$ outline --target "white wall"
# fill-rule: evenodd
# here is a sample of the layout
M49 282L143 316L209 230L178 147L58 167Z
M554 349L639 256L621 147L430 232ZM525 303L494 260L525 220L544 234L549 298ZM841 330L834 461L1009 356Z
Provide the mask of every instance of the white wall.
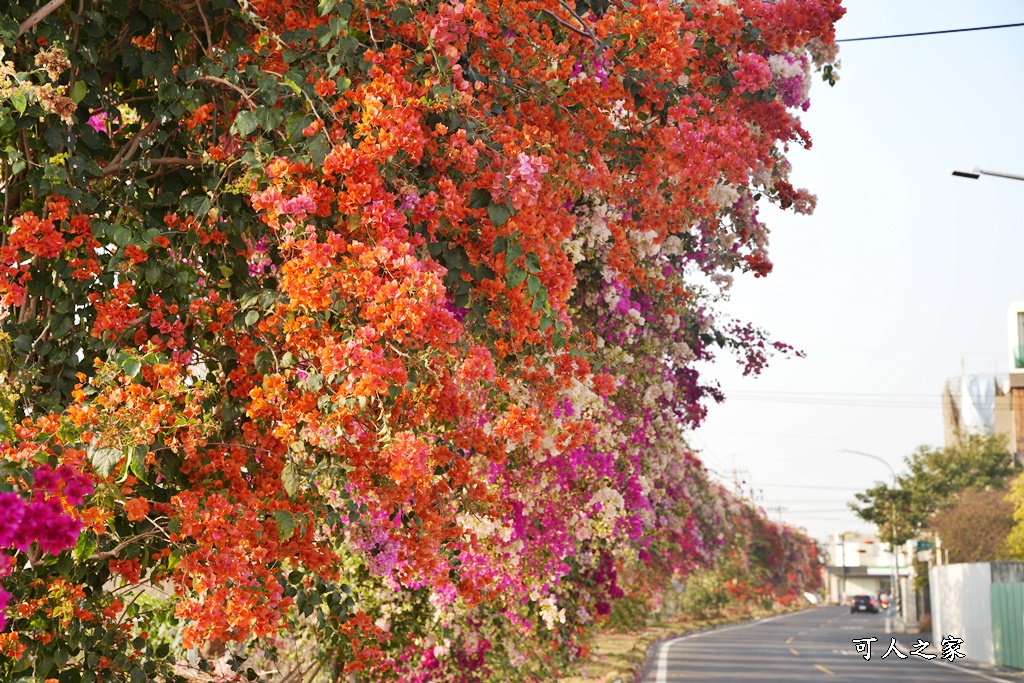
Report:
M931 597L933 645L938 645L943 637L951 635L965 640L961 650L970 660L994 664L994 651L992 635L991 590L991 563L971 563L938 566L931 569L929 575Z

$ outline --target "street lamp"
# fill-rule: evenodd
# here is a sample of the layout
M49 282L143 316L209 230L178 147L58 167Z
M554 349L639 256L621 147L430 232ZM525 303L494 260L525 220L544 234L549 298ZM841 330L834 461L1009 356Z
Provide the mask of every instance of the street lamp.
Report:
M895 500L893 500L891 510L891 533L890 546L893 554L894 570L894 579L893 583L894 597L894 604L902 617L902 592L900 589L899 566L898 550L895 543L896 533L896 509ZM848 453L870 458L884 464L889 470L892 475L893 481L893 492L897 490L898 485L896 472L888 462L880 457L872 454L848 449L840 449L841 452Z
M976 168L972 171L966 171L954 170L951 175L971 179L979 179L981 175L988 175L1010 179L1024 181L1024 176L999 172L983 170L979 168Z

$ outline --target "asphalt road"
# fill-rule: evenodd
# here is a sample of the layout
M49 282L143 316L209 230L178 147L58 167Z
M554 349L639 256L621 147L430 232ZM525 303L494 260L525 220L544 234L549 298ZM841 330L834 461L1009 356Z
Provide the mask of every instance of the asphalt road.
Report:
M963 659L952 665L941 659L927 660L912 656L901 660L893 653L883 659L893 636L885 632L885 615L851 614L848 607L826 606L745 624L713 630L669 641L654 652L642 683L745 683L750 681L792 683L807 681L865 683L933 683L1022 682L1018 676L981 670ZM879 640L871 643L871 659L867 662L851 640L873 636ZM917 638L916 634L898 634L899 649L907 655ZM966 640L960 649L969 654L970 642Z

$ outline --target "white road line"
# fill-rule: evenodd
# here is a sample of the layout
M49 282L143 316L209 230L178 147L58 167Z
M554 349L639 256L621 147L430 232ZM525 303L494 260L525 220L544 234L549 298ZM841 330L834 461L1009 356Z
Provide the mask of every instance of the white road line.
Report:
M671 645L678 642L694 639L707 635L748 628L769 622L806 613L805 610L759 620L744 624L705 631L699 633L682 636L666 641L660 645L655 683L667 683L668 652ZM1012 683L1010 682L999 682L1003 683Z

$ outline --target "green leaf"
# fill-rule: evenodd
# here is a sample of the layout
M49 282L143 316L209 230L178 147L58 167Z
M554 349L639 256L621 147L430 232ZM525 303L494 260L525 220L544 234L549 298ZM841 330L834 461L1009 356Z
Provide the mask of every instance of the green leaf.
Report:
M526 279L528 275L527 271L514 264L509 270L507 282L508 288L512 289L520 285Z
M95 535L87 531L83 531L79 536L73 552L76 562L81 562L91 556L97 546Z
M122 458L122 453L118 448L106 447L95 449L89 448L89 457L92 464L98 475L103 478L109 477L120 462Z
M224 278L231 278L234 273L233 269L225 265L219 265L218 269Z
M296 527L296 521L290 512L283 510L277 510L272 514L277 524L279 537L281 541L286 541L291 538Z
M250 135L256 128L258 124L256 114L251 111L243 111L238 114L235 119L232 128L235 132L244 137Z
M272 94L276 92L278 81L277 79L271 76L266 76L258 80L258 86L261 91L268 94Z
M337 3L337 0L320 0L318 7L318 12L320 16L324 16L328 14L333 10Z
M316 166L322 165L331 149L329 142L324 134L320 133L309 141L308 148L310 156Z
M531 252L526 255L526 266L530 273L537 273L541 271L539 255L535 252Z
M205 217L210 212L211 206L211 198L205 195L200 197L195 198L191 203L193 213L199 218Z
M166 81L159 85L157 91L158 99L165 102L174 100L178 98L179 92L178 86L174 82Z
M303 91L299 85L292 79L286 76L282 79L282 83L291 89L296 95L301 95Z
M533 275L530 275L527 281L528 290L531 297L535 296L541 287L540 279Z
M22 334L14 338L13 342L14 350L20 354L26 354L31 350L33 343L33 336L26 334Z
M80 103L87 93L87 86L83 80L78 80L71 89L69 95L73 102L77 104Z
M131 231L127 228L123 226L118 226L113 233L113 240L116 246L121 247L127 246L131 240Z
M27 106L27 97L22 93L18 93L11 96L11 101L19 113L20 114L24 114Z
M259 319L259 313L255 310L251 310L246 313L244 320L246 326L251 327L256 324Z
M307 378L303 382L307 390L315 392L320 390L323 385L323 377L318 373L310 373Z
M161 271L158 265L152 265L148 267L145 273L145 277L146 281L150 284L156 284L159 282L161 275Z
M287 462L282 470L281 476L282 484L286 492L290 496L294 496L298 487L298 476L296 467L293 462Z
M122 484L125 482L131 473L130 461L134 454L134 449L130 447L126 447L123 452L123 455L126 460L126 465L123 469L120 477L117 483Z
M259 293L253 293L253 294L245 296L241 298L240 306L241 310L246 310L257 306L260 301L260 297Z
M487 207L488 216L493 224L493 225L498 226L502 225L509 219L512 214L511 210L507 205L490 203Z
M262 374L268 374L275 368L275 360L273 355L269 350L265 349L260 351L255 355L254 362L255 368Z
M483 208L489 206L492 200L491 195L487 190L478 188L471 191L470 198L468 205L469 208Z
M511 268L514 263L523 253L523 248L518 244L514 243L509 245L506 252L505 263L506 268Z
M533 298L532 312L536 312L549 306L547 289L541 288L537 295Z
M284 118L284 114L279 110L275 108L261 106L256 109L255 116L259 126L268 131L273 130L283 122Z
M145 483L148 483L148 473L145 466L145 459L148 452L148 447L139 445L135 448L129 463L130 470L137 478Z
M296 364L297 360L294 355L290 352L286 352L282 357L280 364L282 368L286 369L291 367Z
M132 683L148 683L148 677L142 667L136 666L131 671L130 678Z
M391 17L394 24L400 24L409 21L412 17L412 12L406 5L402 5L393 10Z
M137 376L141 369L141 363L138 359L132 358L126 361L121 365L126 375L133 378Z
M72 321L70 317L64 316L56 316L51 320L50 330L52 337L56 339L60 339L67 335L70 331L72 327Z

